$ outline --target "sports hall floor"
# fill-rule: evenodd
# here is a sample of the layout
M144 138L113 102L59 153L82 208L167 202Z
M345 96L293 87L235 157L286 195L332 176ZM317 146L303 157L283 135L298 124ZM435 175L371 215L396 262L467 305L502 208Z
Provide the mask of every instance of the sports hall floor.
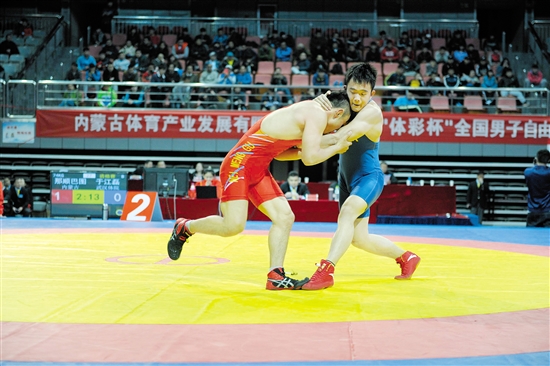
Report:
M25 219L1 219L1 365L312 365L550 365L549 268L550 230L509 227L483 227L396 225L371 225L371 232L386 236L423 258L413 280L397 281L393 279L399 269L393 260L368 254L352 247L337 266L335 287L321 291L265 291L264 286L268 266L267 223L249 221L245 233L228 239L196 234L186 245L179 261L171 262L164 248L174 222L140 223L95 220ZM310 276L316 268L314 264L326 255L335 224L295 223L284 267L296 277Z

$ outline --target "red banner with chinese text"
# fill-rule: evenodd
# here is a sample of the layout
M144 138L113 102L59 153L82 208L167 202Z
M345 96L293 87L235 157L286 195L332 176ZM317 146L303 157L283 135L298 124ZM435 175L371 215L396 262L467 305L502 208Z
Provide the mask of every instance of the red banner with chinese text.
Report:
M46 109L37 111L36 137L115 138L181 138L238 139L257 121L267 112L245 111L195 110L186 111L144 110L105 110ZM504 143L508 144L546 144L550 136L550 118L524 115L402 113L386 112L384 116L384 129L382 140L388 142Z

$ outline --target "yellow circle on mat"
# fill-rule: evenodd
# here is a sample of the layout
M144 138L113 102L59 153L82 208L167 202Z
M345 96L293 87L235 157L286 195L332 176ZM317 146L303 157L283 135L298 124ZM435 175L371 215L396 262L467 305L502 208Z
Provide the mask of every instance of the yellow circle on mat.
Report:
M352 247L337 266L335 287L321 291L264 291L268 262L267 236L241 235L230 238L196 235L185 246L180 260L173 262L166 259L166 244L169 234L143 233L100 234L83 232L79 234L2 234L2 321L74 323L178 324L236 324L356 321L458 316L544 308L549 306L549 258L501 251L416 243L396 243L405 249L412 250L423 259L412 281L397 281L392 278L399 273L399 268L392 259L369 254ZM295 278L311 276L315 269L314 263L326 255L331 239L291 237L285 266L287 273L296 272Z

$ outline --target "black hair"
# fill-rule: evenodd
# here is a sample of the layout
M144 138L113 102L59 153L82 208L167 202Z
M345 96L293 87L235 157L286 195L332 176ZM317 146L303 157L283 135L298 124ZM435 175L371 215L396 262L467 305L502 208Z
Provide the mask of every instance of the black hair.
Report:
M215 174L213 169L204 169L203 171L203 175L206 175L208 173L212 173L213 176L217 175Z
M294 171L291 171L288 173L288 177L299 177L299 176L298 172L293 170Z
M542 149L537 152L537 154L536 158L539 163L544 164L548 164L550 161L550 151L547 149Z
M349 117L351 113L351 110L347 94L345 91L332 91L327 97L328 99L331 103L334 108L340 108L344 109L344 112L343 117L347 116Z
M360 63L349 67L346 73L344 84L348 85L350 81L354 81L360 84L369 84L373 90L374 89L377 77L377 72L375 68L368 63Z

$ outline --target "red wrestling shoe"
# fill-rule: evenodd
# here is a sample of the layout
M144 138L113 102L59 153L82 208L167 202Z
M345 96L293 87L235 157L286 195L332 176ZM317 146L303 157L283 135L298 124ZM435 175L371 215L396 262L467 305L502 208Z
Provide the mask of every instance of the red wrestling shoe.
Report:
M168 242L167 249L169 257L173 260L179 259L182 249L182 248L186 241L192 234L185 226L189 219L179 218L176 222L171 236Z
M322 259L320 264L317 265L318 267L317 271L313 274L310 280L305 284L302 287L303 290L319 290L331 287L334 285L334 270L335 268L333 263L327 260Z
M421 259L415 254L409 251L408 251L396 259L396 263L400 265L401 269L401 275L395 277L395 279L400 280L406 280L410 279L418 266Z
M286 276L284 269L280 267L281 268L276 268L269 272L266 285L266 290L300 290L303 284L307 282L310 278L306 278L303 280L297 280Z

